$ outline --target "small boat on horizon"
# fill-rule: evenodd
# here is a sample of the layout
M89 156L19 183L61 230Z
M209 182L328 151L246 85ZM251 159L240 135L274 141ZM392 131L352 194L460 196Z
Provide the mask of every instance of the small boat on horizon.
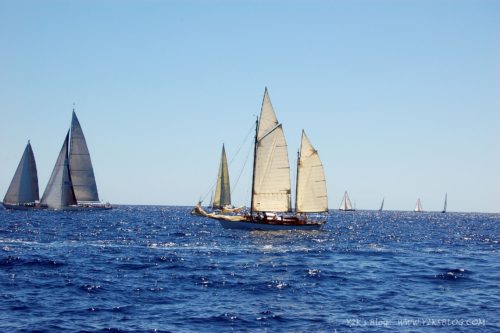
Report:
M383 198L381 205L379 209L380 212L383 211L384 203L385 198Z
M94 209L110 209L113 207L108 203L102 203L99 198L93 168L89 152L84 135L74 109L73 108L71 127L66 136L62 146L55 165L48 183L39 205L44 208L59 210Z
M440 212L442 213L446 213L447 211L447 192L445 195L444 207L442 211Z
M344 211L355 211L355 210L352 205L347 191L345 191L343 198L340 205L339 210Z
M12 180L3 200L2 204L6 209L21 210L26 210L39 208L39 190L36 164L33 151L29 139Z
M328 214L326 186L323 167L318 154L310 142L304 131L302 131L301 146L298 152L295 212L292 211L291 202L291 193L290 170L287 147L282 125L278 121L270 100L267 88L264 93L260 116L256 122L256 131L254 145L254 155L250 212L237 215L225 215L205 212L200 206L197 207L200 213L205 216L219 221L223 228L232 229L261 230L319 230L326 222L326 217L311 218L307 213Z
M423 210L420 198L418 198L415 209L413 210L416 212L423 212Z

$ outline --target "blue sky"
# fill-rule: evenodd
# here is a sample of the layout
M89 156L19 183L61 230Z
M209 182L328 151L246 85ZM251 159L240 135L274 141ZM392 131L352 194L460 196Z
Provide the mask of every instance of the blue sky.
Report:
M264 87L268 87L273 105L287 137L292 170L302 127L320 153L326 171L330 208L337 208L346 189L359 209L376 209L384 196L386 209L411 210L420 196L424 210L440 210L447 191L450 211L500 212L500 1L423 0L353 1L64 1L0 1L0 197L5 194L28 138L32 143L38 168L41 194L46 185L71 120L73 102L89 145L101 198L113 203L136 204L190 205L208 191L216 175L223 141L230 160L249 132L260 109ZM234 204L249 204L251 155L245 170L241 167L248 154L251 140L246 141L230 167L232 182L242 172L233 195Z

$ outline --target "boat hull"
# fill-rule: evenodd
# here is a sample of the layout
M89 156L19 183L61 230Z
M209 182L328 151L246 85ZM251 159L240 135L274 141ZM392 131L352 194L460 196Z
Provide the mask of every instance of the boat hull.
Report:
M276 230L304 230L306 231L319 230L323 227L324 223L314 223L296 225L276 224L263 223L247 221L233 221L219 220L219 222L223 228L228 229L253 230L273 231Z
M43 208L38 205L24 205L10 204L2 203L3 207L8 210L21 210L25 211L30 210L38 210Z

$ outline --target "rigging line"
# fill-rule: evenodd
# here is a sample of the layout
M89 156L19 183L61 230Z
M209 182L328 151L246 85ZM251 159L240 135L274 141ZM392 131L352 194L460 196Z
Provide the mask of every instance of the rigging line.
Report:
M240 178L242 174L245 169L246 164L248 160L253 147L253 145L250 145L248 150L247 155L244 162L240 172L236 180L236 181L231 189L231 192L234 192L239 182Z
M239 153L242 148L248 139L251 133L253 132L254 128L255 125L253 123L249 130L244 139L240 144L236 150L234 154L229 163L230 166L234 160Z

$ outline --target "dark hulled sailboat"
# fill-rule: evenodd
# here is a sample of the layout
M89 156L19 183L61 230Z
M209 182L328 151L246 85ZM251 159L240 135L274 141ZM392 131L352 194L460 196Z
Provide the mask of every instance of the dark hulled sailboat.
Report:
M8 209L25 210L35 208L38 206L39 192L37 170L33 151L30 142L28 142L21 159L3 201L3 206Z

